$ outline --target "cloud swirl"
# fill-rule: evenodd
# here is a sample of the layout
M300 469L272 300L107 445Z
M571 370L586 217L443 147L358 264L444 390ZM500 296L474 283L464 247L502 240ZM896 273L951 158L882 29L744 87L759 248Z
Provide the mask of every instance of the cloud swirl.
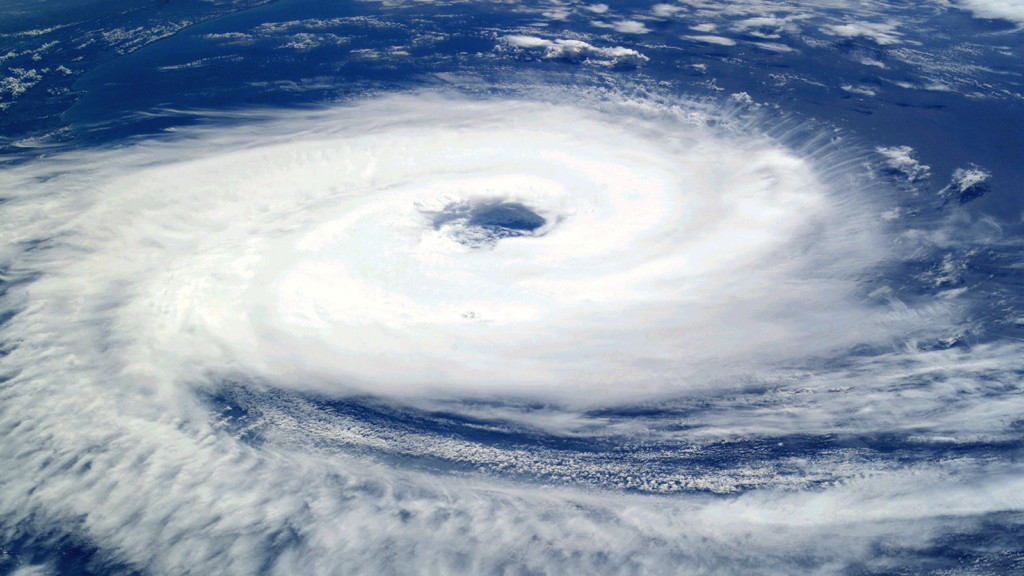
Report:
M7 168L0 177L10 191L3 234L5 379L0 392L3 443L0 512L12 540L51 532L105 551L103 562L159 573L638 573L678 566L690 573L787 573L798 565L823 572L875 558L880 539L906 554L990 514L1020 507L1020 478L1007 463L963 459L931 464L920 445L910 468L851 466L852 451L822 450L816 459L746 463L719 485L696 462L684 478L657 470L648 451L617 468L600 461L593 446L527 450L446 436L425 438L399 428L403 419L447 409L480 428L618 443L638 429L675 452L752 436L781 447L795 433L892 432L902 417L916 434L963 433L992 436L1010 421L1017 404L969 403L987 391L954 384L962 408L995 410L993 423L973 427L925 397L886 414L877 403L923 374L985 371L1005 388L1012 349L991 347L964 354L896 348L913 336L951 325L959 312L941 302L909 307L872 288L873 273L894 257L884 190L865 180L864 154L821 139L800 143L752 118L704 104L608 96L527 100L413 94L378 98L330 109L198 128L112 150L81 150ZM654 418L621 423L595 409L665 397L702 400L702 421L681 432ZM329 409L271 402L310 395L342 403L369 396L397 409L371 427L368 404L348 420ZM891 351L807 374L808 366L854 348ZM441 474L403 462L408 457L441 459L488 473ZM742 399L769 381L795 395ZM490 407L477 401L496 396L543 407ZM795 399L797 391L827 389L840 400ZM262 393L263 421L238 407ZM913 409L947 413L927 430ZM815 479L819 492L783 478ZM662 491L691 492L674 500L649 494ZM899 510L875 505L878 500L902 502Z

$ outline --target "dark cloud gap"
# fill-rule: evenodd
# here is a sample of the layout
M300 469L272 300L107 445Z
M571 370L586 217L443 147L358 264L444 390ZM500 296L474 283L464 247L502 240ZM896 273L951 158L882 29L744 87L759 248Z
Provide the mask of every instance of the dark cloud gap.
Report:
M60 528L35 534L27 533L7 540L0 552L0 576L23 574L47 574L75 576L140 576L146 573L121 562L113 560L110 555L93 544L78 531L72 522Z
M703 436L715 426L702 421L714 418L714 412L745 410L732 404L735 398L706 399L701 407L638 418L627 406L618 414L607 408L603 413L610 423L631 421L645 430L597 435L552 432L498 419L474 418L463 414L396 405L382 398L363 396L338 399L276 390L231 381L204 398L211 408L222 416L221 427L249 445L277 444L320 453L357 455L407 469L452 474L495 474L524 481L590 486L636 493L741 493L773 486L786 489L824 487L843 479L843 468L854 461L880 470L919 465L950 458L997 459L1006 462L1020 461L1024 455L1024 438L954 442L926 439L914 431L899 432L771 433L748 433L738 437ZM339 440L338 430L357 431L364 443ZM487 461L473 460L481 451L489 454ZM727 478L726 489L714 483ZM761 479L748 477L755 470ZM816 471L808 479L808 466Z

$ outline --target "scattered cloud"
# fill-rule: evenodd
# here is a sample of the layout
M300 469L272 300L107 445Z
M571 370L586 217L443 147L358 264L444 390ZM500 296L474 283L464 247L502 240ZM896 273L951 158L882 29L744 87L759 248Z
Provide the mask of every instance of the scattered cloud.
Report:
M902 175L909 182L920 182L926 180L930 177L930 166L922 164L916 159L914 150L909 146L900 146L884 147L882 146L876 147L876 151L886 158L885 163L888 168Z
M953 196L962 204L968 202L986 194L989 190L987 182L992 176L991 172L977 165L970 166L956 169L953 173L950 183L940 191L940 195Z
M686 35L688 36L683 36L683 38L697 42L720 45L723 46L734 46L737 44L735 40L725 37L713 35Z
M522 35L513 35L502 38L499 49L520 58L559 60L577 63L586 62L605 65L634 67L646 64L650 59L634 49L619 47L602 48L579 40L561 39L550 40L534 36Z
M865 37L871 39L876 43L883 46L901 43L900 33L896 32L897 25L885 23L859 22L838 25L829 25L822 28L821 30L827 34L849 38Z
M643 22L630 20L622 20L609 23L594 20L591 24L597 27L610 28L624 34L645 34L651 32Z
M869 87L861 85L856 86L848 84L840 87L845 91L855 94L866 96L875 96L877 93L876 89Z

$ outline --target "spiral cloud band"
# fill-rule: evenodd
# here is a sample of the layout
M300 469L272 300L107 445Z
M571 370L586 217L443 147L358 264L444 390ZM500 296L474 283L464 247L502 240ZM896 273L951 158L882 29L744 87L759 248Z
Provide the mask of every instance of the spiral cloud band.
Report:
M840 306L852 287L807 269L819 258L836 258L826 249L794 257L781 255L816 225L827 229L846 190L830 190L808 161L763 138L744 141L676 120L623 120L578 108L521 102L449 103L435 99L393 98L318 117L332 128L293 140L134 170L95 188L100 198L76 219L74 234L88 244L87 253L61 273L82 278L104 269L102 293L124 292L115 320L123 333L140 336L127 346L129 369L176 375L187 367L253 373L278 380L327 381L372 387L525 387L535 390L661 386L703 363L770 351L776 359L798 340L802 356L814 345L843 344L822 315L834 315L856 337L854 314ZM842 228L844 250L868 231ZM813 307L815 323L799 321Z
M639 573L686 565L696 573L739 573L756 561L765 572L788 573L794 554L813 566L844 565L871 554L877 537L914 549L962 517L1011 508L1020 480L965 461L861 474L853 454L825 448L813 458L748 462L704 476L690 438L651 420L645 438L672 444L664 453L633 451L612 462L572 443L585 436L596 442L643 426L572 408L712 391L724 381L795 382L836 395L829 403L771 396L744 404L743 394L703 400L705 436L732 441L792 433L794 414L803 430L887 430L918 408L943 430L963 431L973 391L952 382L892 415L874 404L931 369L984 370L984 360L948 352L877 355L811 378L795 367L855 346L883 347L950 320L952 306L902 306L865 280L888 258L882 201L862 180L862 158L825 140L801 144L759 132L756 121L706 104L631 100L618 96L539 101L418 94L380 98L327 110L199 127L111 151L83 150L9 168L3 174L10 216L3 231L7 358L0 407L3 429L22 441L0 447L5 468L0 506L13 541L30 533L63 534L106 552L105 562L164 573L452 573L499 573L505 561L539 573ZM476 430L563 435L551 450L475 445L459 431L489 417ZM462 414L432 438L401 427L412 417L399 406L438 406ZM800 488L816 482L829 488L818 494L764 491L725 501L699 495L674 500L617 491L734 493L758 486ZM473 472L447 479L402 462L419 457L457 463ZM489 395L539 402L543 409L495 407L474 402ZM656 466L670 451L673 458L693 457L684 474ZM985 478L982 492L948 483L951 468L962 478ZM910 507L900 511L871 505L874 498L898 498ZM315 409L301 403L305 393L341 403ZM821 540L820 526L850 538L841 546ZM989 415L1003 423L1018 407L1009 400ZM388 406L344 404L368 395ZM559 488L518 482L522 477L555 481ZM925 397L962 401L934 408ZM721 423L721 410L747 415ZM979 351L1005 361L1014 352ZM610 492L577 491L574 482Z

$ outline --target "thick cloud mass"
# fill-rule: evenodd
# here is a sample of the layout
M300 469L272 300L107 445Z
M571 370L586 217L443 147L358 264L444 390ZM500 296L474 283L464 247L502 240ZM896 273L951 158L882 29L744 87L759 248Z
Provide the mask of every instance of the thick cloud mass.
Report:
M918 351L904 339L948 324L956 310L938 303L911 309L865 281L890 256L878 192L864 184L860 156L829 144L793 145L706 105L602 99L560 103L419 96L391 97L231 127L211 126L111 151L86 150L10 168L2 176L9 199L2 254L10 287L2 302L13 315L1 329L9 349L0 401L4 445L0 512L13 540L37 533L65 534L108 553L111 563L166 573L644 573L681 565L693 573L791 572L795 564L826 571L874 556L877 540L914 550L977 516L1019 507L1020 479L998 462L954 461L861 473L850 453L729 471L731 485L719 487L696 467L671 478L636 457L627 469L594 461L592 452L492 449L353 423L328 412L265 416L257 443L216 402L227 382L271 396L309 390L336 400L354 391L411 403L505 395L568 406L684 395L733 377L779 379L836 395L832 402L771 398L740 407L741 396L704 401L708 437L789 434L799 418L801 431L891 430L902 417L920 434L961 433L986 386L1014 386L1003 371L1016 352L993 347L970 354ZM597 493L482 475L439 476L395 462L410 455L457 460L468 465L569 481L579 475L611 481ZM566 409L565 414L503 412L500 421L572 435L625 433L628 426ZM823 492L758 492L727 501L696 495L672 500L611 490L623 486L647 492L785 484L786 473L821 482ZM938 369L949 375L989 370L988 384L937 383L896 410L883 402ZM849 348L892 344L892 353L808 375L795 366ZM1012 420L1016 402L985 404L990 419L970 433L992 437ZM678 430L652 426L648 437L671 442L685 456ZM716 402L747 417L721 422ZM875 503L899 499L899 509Z
M850 275L859 272L875 251L868 218L849 223L853 191L837 177L827 186L810 162L763 137L724 135L659 109L659 121L546 104L393 98L304 119L328 127L308 133L275 135L278 142L235 151L230 131L209 158L186 157L195 140L145 150L121 174L90 183L90 202L65 229L85 252L62 267L54 291L75 283L80 294L118 298L110 318L128 338L118 355L131 369L171 376L198 369L242 372L279 380L385 388L526 386L534 389L662 387L705 364L753 358L767 350L774 359L880 337L884 328L853 300ZM518 210L530 223L487 223L502 211ZM798 247L815 234L815 247Z

